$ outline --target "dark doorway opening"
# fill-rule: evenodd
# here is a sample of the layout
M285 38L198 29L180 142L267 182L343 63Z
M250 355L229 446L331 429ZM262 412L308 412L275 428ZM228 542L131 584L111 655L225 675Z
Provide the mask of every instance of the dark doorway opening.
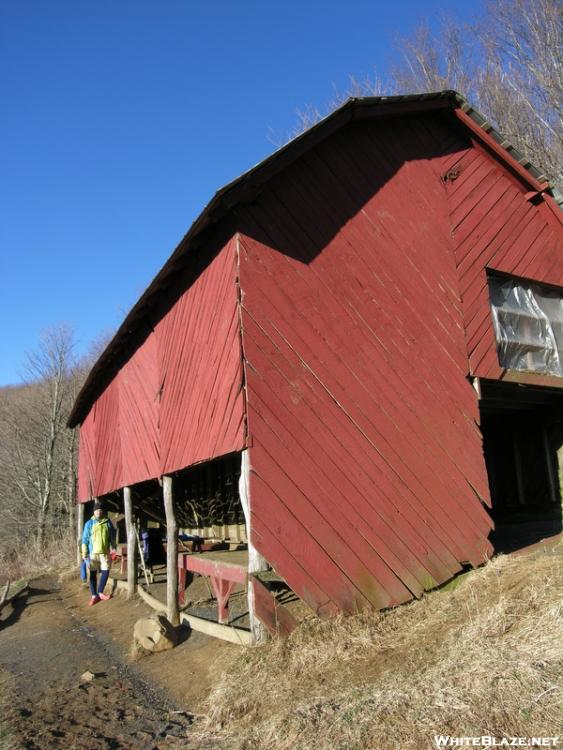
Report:
M496 526L490 537L496 552L510 552L562 532L563 460L563 390L494 381L480 380L481 396L480 405L484 450L492 502L492 516Z

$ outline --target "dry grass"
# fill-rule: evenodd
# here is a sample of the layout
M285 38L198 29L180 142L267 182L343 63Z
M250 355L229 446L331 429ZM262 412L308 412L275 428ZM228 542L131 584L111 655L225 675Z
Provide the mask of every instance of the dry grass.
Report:
M8 672L4 668L0 667L0 747L3 750L17 750L17 742L12 729L8 724L5 718L8 709L12 698L12 679Z
M43 551L39 552L34 544L14 546L10 551L0 550L0 585L7 580L15 581L21 579L28 579L43 573L71 566L77 571L76 556L76 542L72 534L68 533L65 537L55 539L48 543Z
M285 641L276 641L242 654L210 696L206 724L198 728L200 741L216 741L226 750L369 750L433 748L433 735L552 736L563 733L563 551L560 544L551 552L500 558L466 576L455 590L433 592L421 600L381 615L372 613L325 622L310 620Z

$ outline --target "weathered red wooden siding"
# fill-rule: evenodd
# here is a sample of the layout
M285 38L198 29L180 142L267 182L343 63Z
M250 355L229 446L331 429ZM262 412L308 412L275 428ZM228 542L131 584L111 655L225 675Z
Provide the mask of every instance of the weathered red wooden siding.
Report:
M92 409L80 427L79 436L78 477L78 497L80 501L86 501L94 496L95 478L94 474L95 468L95 443L94 420L94 410Z
M200 461L242 449L244 442L243 422L244 406L242 387L242 368L237 300L235 243L233 239L215 258L156 327L156 336L159 348L159 364L162 393L160 408L161 473L168 473Z
M560 218L543 202L536 205L526 197L533 197L530 188L509 174L504 166L486 152L477 142L452 157L447 166L457 178L447 182L447 188L460 284L467 343L472 374L486 378L498 379L505 373L499 365L490 309L486 272L487 268L555 285L563 285L563 245ZM526 377L515 373L516 378Z
M94 405L95 456L94 487L96 497L123 485L122 484L121 430L120 426L118 381L116 378L105 390Z
M458 571L462 561L480 562L490 549L487 536L492 524L477 495L489 501L475 393L465 378L468 365L446 193L441 178L446 158L465 147L433 115L414 118L352 124L309 153L273 182L253 205L239 209L243 336L248 396L248 425L250 437L252 541L303 599L322 614L340 609L352 611L369 603L382 608L405 600Z
M235 243L231 241L207 263L195 280L156 325L154 330L138 348L97 400L81 427L79 499L85 501L91 497L90 485L95 495L103 495L116 489L181 469L194 463L240 450L245 446L241 353Z
M129 485L159 476L160 472L159 395L160 382L158 369L157 344L155 333L151 333L117 375L119 395L119 430L121 437L122 471L122 486Z

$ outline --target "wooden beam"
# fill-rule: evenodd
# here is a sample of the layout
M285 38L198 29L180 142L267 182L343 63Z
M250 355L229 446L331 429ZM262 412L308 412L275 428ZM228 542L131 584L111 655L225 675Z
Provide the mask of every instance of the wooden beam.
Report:
M229 625L223 625L192 615L181 613L180 618L181 622L187 624L193 630L223 640L231 642L238 645L250 646L253 642L252 634L248 631ZM141 598L150 606L158 612L166 613L167 609L165 605L160 602L150 594L140 585L137 592ZM116 586L118 590L122 590L121 581L117 581Z
M251 576L249 580L249 586L253 587L254 595L254 603L256 615L272 635L287 636L298 626L298 622L284 606L280 604L270 592L259 578L255 576Z
M77 518L77 564L80 566L82 562L82 552L81 548L82 542L82 537L84 526L84 503L78 503L76 518Z
M178 569L177 565L178 545L178 535L177 524L173 504L172 477L164 475L162 479L164 505L166 518L167 534L167 617L172 625L178 625L180 621L177 597L178 595Z
M124 507L127 541L127 599L131 599L135 593L137 585L137 547L133 513L131 488L127 486L123 488Z

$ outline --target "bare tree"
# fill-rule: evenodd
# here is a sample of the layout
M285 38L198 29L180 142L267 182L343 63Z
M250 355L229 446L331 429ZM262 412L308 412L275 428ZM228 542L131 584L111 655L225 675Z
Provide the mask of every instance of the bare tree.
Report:
M394 92L405 94L454 89L469 96L475 94L473 87L474 80L472 48L469 44L463 29L452 16L442 16L437 33L433 33L427 20L422 21L411 36L397 39L394 43L398 53L398 60L391 68L391 86Z
M563 184L563 67L561 63L561 51L563 44L562 4L557 0L487 0L482 15L471 23L462 23L451 15L445 16L433 27L424 20L410 36L398 38L395 43L396 59L386 78L350 79L350 85L345 92L335 92L331 100L323 107L309 106L297 112L298 123L291 137L295 136L325 116L351 96L374 96L396 94L410 94L451 89L458 91L490 118L495 126L521 151L558 185Z
M487 20L476 25L475 30L483 51L484 63L476 72L476 95L482 109L493 116L504 135L547 172L554 181L561 185L563 178L563 65L561 59L563 40L563 5L553 0L489 0L487 4Z
M29 355L26 368L27 382L21 387L3 391L0 403L1 422L0 479L0 506L6 520L4 526L12 531L12 538L23 536L34 540L38 550L43 550L47 528L61 523L61 516L67 515L71 524L74 504L76 438L66 427L66 420L80 380L80 373L75 360L72 331L65 325L45 332L37 350Z
M452 88L459 91L491 118L500 131L520 150L545 171L555 183L561 184L563 176L563 68L560 57L563 43L562 5L555 0L487 0L483 16L471 24L461 24L453 17L444 17L433 34L425 22L411 36L398 41L399 61L391 72L395 90L403 94Z

